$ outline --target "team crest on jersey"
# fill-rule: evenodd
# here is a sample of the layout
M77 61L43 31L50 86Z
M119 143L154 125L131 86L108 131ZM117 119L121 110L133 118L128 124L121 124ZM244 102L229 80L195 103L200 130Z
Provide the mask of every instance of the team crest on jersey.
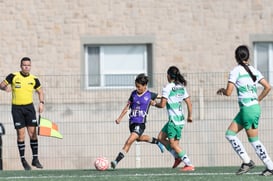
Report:
M149 99L148 95L147 97L146 95L144 98L145 101L148 101Z

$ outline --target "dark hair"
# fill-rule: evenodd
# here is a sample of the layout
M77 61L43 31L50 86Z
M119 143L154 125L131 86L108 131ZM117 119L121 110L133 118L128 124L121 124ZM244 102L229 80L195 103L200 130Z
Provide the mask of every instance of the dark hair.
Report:
M28 57L23 57L21 60L21 65L23 61L30 61L32 60Z
M182 74L181 75L179 70L176 66L172 66L168 69L167 73L170 77L171 79L175 81L176 84L180 84L179 83L185 86L187 85L187 81L185 79Z
M149 80L148 81L148 76L147 76L143 73L140 74L136 77L135 82L136 83L143 85L147 85Z
M235 56L237 63L244 67L244 68L249 74L254 82L255 82L257 78L256 77L251 71L248 66L248 64L246 64L242 61L247 61L249 58L249 50L247 46L245 45L240 45L240 46L236 48L235 52Z

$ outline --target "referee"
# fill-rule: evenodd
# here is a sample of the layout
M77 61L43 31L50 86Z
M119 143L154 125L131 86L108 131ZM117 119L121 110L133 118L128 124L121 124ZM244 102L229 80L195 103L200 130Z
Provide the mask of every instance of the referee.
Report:
M36 128L37 128L38 124L36 117L36 112L33 103L33 92L36 91L40 102L39 101L38 112L42 114L44 107L44 95L41 86L40 82L36 76L30 74L31 66L31 59L28 57L22 57L20 67L21 71L9 74L0 84L0 89L8 92L12 91L12 108L11 108L14 125L17 133L17 142L20 158L23 166L25 170L32 170L25 158L25 128L27 129L27 133L30 139L30 145L32 152L33 157L32 162L32 166L43 169L43 167L39 161L38 156L38 140Z

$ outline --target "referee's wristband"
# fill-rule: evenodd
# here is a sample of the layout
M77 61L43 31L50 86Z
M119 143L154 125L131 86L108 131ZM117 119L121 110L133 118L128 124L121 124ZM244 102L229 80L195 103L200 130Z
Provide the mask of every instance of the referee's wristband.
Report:
M44 104L44 101L40 101L41 104Z

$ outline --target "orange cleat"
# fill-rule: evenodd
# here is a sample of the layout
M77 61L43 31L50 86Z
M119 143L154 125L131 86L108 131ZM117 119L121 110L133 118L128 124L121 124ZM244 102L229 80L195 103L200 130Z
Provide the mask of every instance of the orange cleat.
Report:
M187 172L188 171L194 171L195 169L196 168L192 165L185 165L182 169L181 167L181 171Z

